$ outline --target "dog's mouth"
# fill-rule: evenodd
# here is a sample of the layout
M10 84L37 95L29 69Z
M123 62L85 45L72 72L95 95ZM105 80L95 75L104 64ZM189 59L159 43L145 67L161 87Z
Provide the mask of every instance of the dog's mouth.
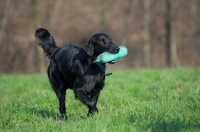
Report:
M116 62L116 60L113 60L107 63L111 64L115 64Z
M118 47L116 48L115 48L111 54L117 54L119 52L120 48ZM116 60L113 60L107 63L111 64L115 64L116 62Z

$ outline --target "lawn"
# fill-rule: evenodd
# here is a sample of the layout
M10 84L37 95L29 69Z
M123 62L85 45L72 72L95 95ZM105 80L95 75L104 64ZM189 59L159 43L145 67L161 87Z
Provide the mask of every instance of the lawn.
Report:
M97 106L99 110L99 113L89 118L86 116L88 108L79 101L75 100L73 92L70 90L67 91L66 105L67 107L68 121L64 121L59 118L58 103L57 99L54 93L51 89L47 76L38 74L32 75L0 75L0 131L31 132L47 132L51 131L54 132L58 131L75 132L139 132L144 131L152 132L156 131L167 132L192 131L190 132L200 131L200 68L176 68L172 69L146 69L134 70L114 71L112 76L106 78L106 84L101 93Z

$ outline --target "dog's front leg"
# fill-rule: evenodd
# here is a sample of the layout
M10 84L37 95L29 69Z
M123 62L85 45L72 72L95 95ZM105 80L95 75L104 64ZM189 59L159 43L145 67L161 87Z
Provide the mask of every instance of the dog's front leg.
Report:
M80 89L74 89L75 96L83 103L86 105L87 105L87 106L89 109L88 115L94 113L94 112L98 112L98 109L96 107L96 102L98 98L98 96L94 96L93 98L89 98L85 91Z
M88 114L86 115L90 116L94 114L94 113L98 113L98 110L96 106L99 95L99 93L95 95L91 95L90 98L94 103L95 101L94 107L88 107L89 109Z
M95 103L95 101L94 101L88 97L88 96L84 90L79 89L75 89L74 92L76 97L83 103L89 107L92 107L90 108L94 107Z

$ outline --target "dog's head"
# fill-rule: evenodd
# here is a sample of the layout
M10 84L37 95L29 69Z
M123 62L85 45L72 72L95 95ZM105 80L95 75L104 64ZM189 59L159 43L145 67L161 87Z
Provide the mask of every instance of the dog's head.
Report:
M101 54L101 53L106 52L113 54L115 54L119 52L119 48L116 44L115 45L112 41L111 37L103 33L100 33L93 35L88 42L88 44L86 46L86 51L88 54L88 55L96 57ZM110 62L109 63L113 64L116 62L114 61Z

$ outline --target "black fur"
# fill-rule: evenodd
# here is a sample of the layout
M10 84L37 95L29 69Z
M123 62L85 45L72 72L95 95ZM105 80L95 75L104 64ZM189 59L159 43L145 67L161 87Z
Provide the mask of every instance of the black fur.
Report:
M105 73L97 64L93 62L99 54L105 52L114 53L118 53L119 49L117 45L114 44L109 36L105 34L101 33L93 35L90 39L85 47L81 48L73 44L68 44L62 47L57 47L53 38L47 29L40 28L36 30L35 35L37 39L37 42L43 49L46 54L50 59L50 64L48 68L48 77L50 81L51 85L57 96L59 101L59 109L62 117L67 117L66 112L65 101L66 91L68 88L72 89L74 93L76 98L77 98L89 108L88 114L89 116L95 112L99 112L96 106L97 102L100 92L104 87ZM104 66L106 64L101 64Z

